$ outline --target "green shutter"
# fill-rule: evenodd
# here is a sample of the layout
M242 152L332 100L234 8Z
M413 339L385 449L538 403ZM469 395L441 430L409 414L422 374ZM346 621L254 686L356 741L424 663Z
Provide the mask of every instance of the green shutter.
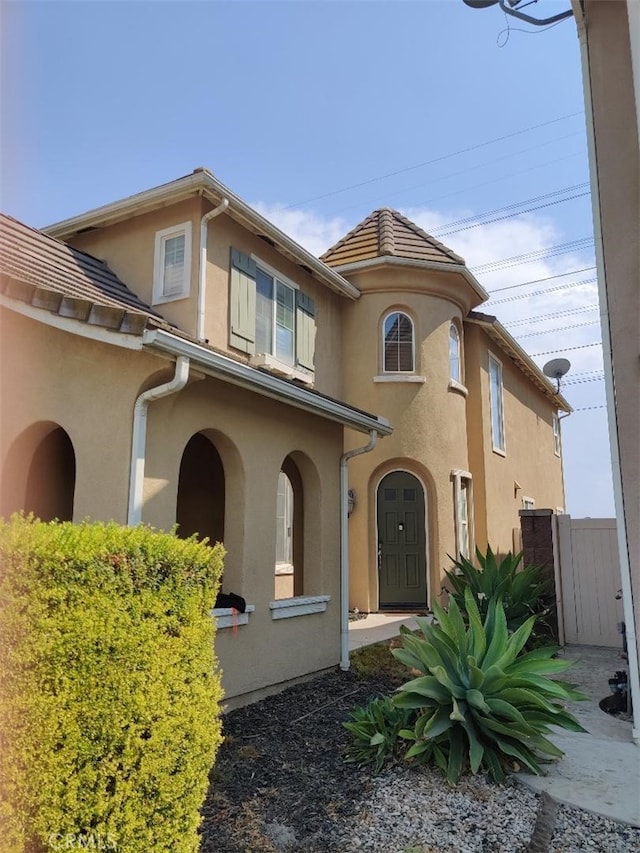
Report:
M256 264L247 254L232 248L231 253L230 304L230 345L249 354L255 354L256 302Z
M309 370L314 371L315 341L316 328L315 319L315 305L313 300L305 294L297 291L296 341L296 348L297 364Z

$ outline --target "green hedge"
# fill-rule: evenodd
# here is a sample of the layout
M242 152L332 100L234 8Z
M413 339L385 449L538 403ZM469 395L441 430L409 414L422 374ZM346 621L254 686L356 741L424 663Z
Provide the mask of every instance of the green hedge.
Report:
M115 524L44 523L14 515L10 522L0 521L0 836L6 853L90 847L129 853L198 850L199 813L221 735L219 705L222 695L213 649L213 621L210 617L222 568L223 550L141 527L125 528Z

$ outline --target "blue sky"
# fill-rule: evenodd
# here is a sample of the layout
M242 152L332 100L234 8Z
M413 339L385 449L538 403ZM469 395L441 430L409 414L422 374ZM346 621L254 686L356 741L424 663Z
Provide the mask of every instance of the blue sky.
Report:
M232 189L317 254L321 252L377 207L396 207L463 256L492 297L483 310L495 313L540 365L554 356L568 356L573 365L563 391L577 411L563 422L567 509L574 517L613 515L613 507L595 276L584 111L578 38L572 18L544 30L505 17L498 7L473 11L459 0L280 2L117 2L4 1L1 6L2 209L29 224L43 226L178 177L204 164ZM570 0L542 0L529 11L543 17L568 8Z

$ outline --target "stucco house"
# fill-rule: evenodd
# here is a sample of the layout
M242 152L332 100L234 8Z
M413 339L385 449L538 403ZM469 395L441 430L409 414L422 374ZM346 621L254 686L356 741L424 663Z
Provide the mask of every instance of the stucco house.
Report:
M438 593L449 554L470 553L476 544L506 551L517 545L518 510L532 505L559 508L564 504L558 411L570 411L566 402L494 317L477 311L487 295L459 257L395 211L377 210L319 260L247 205L204 168L190 175L37 231L6 216L0 222L2 412L0 440L3 516L23 507L43 517L112 519L129 525L140 522L223 541L227 550L222 588L247 599L246 613L218 612L218 648L227 696L239 704L272 687L336 664L348 668L348 607L426 609Z

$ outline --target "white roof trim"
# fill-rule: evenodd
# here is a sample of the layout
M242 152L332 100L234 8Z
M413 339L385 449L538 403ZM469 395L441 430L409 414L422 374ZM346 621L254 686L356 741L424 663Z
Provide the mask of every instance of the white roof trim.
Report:
M439 262L385 255L378 257L335 266L333 269L339 272L349 273L357 270L370 268L382 265L405 266L415 267L437 271L461 274L483 302L489 300L489 295L468 268L463 264Z
M45 227L39 230L63 241L86 229L97 228L170 204L199 193L209 197L213 195L215 203L226 197L229 201L228 215L244 224L248 223L256 230L273 241L277 248L284 249L301 264L309 268L318 279L335 291L354 300L360 297L360 291L337 272L309 252L256 211L219 181L207 170L198 170L191 174L166 184L153 188Z
M390 435L393 430L386 418L369 415L337 401L319 395L269 374L159 329L145 332L143 338L145 346L172 356L186 356L203 372L252 391L331 420L358 431L368 433L374 431L381 436Z

